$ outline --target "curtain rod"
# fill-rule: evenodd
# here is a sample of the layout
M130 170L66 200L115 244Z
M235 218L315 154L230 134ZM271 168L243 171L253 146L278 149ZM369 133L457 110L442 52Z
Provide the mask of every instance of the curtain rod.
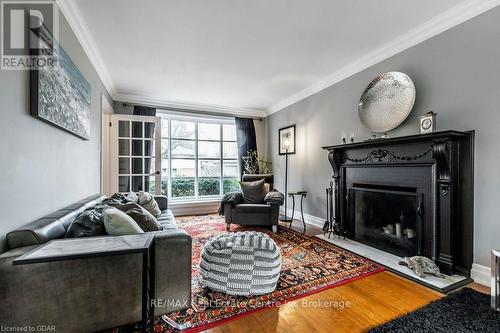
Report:
M162 107L158 107L153 105L135 104L128 103L124 102L120 102L124 106L145 106L167 111L182 112L193 114L204 115L218 116L225 117L238 117L233 114L221 112L209 111L200 111L188 109L175 108L171 107L166 108ZM262 121L263 119L262 117L250 116L244 116L244 118L250 118L255 120Z

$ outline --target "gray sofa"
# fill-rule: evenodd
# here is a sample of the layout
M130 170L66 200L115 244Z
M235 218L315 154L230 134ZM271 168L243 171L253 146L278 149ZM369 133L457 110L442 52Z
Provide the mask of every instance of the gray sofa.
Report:
M139 321L141 320L141 285L142 257L138 254L131 254L116 256L80 259L14 266L11 261L28 251L50 240L64 237L66 230L79 213L100 203L104 197L95 195L37 220L7 234L8 251L0 255L0 324L4 326L55 326L56 332L91 332ZM165 229L155 233L156 271L155 297L163 306L155 308L155 315L160 315L191 306L191 238L187 233L177 228L173 215L167 208L167 197L156 197L163 215L158 219Z
M265 226L271 226L273 232L276 232L279 218L279 205L262 203L260 204L246 203L236 204L237 205L227 204L225 205L223 210L226 224L226 229L230 230L230 224ZM250 182L264 179L266 184L266 188L268 192L273 190L273 175L269 174L263 175L251 175L245 174L241 180L245 182Z

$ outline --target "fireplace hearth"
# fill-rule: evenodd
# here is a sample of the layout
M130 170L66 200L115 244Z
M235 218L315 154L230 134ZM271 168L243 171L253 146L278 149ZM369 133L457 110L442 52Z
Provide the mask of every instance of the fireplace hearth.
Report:
M441 132L323 147L328 151L328 157L333 170L333 178L336 192L335 203L335 218L343 235L350 239L369 246L401 257L417 255L423 255L435 261L444 274L458 274L469 277L472 264L473 234L473 166L474 132L444 131Z

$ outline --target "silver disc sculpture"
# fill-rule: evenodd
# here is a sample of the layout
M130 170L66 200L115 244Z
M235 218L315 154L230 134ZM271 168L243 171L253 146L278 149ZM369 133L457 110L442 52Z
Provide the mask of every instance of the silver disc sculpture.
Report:
M414 84L407 74L399 72L387 72L374 79L367 87L361 96L358 108L359 117L363 125L372 131L380 133L389 131L397 127L407 118L411 111L415 101L416 92Z

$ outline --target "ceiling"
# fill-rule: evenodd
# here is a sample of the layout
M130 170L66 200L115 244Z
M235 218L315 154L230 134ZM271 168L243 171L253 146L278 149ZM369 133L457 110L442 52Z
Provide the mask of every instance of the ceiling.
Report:
M467 19L471 15L470 4L481 1L439 0L347 0L343 1L323 0L152 0L145 1L117 0L60 0L61 7L112 96L116 100L162 106L173 106L204 110L222 110L259 115L276 111L362 69L398 52Z

